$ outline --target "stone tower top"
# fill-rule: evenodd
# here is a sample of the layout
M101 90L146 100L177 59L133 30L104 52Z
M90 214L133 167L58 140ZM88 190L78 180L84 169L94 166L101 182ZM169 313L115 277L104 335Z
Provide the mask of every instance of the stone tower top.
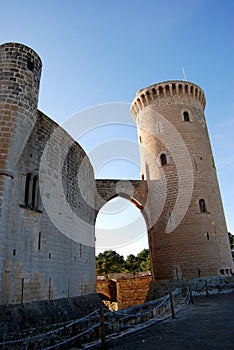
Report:
M1 102L13 104L19 104L28 110L37 108L38 95L42 63L40 58L34 50L20 43L7 43L0 45L0 57L1 87Z
M41 60L35 51L25 45L17 43L7 43L0 46L0 111L1 115L0 122L0 143L2 147L0 155L0 174L12 177L14 176L14 169L36 122L37 118L37 111L39 87L42 64Z
M138 91L135 98L132 103L131 108L131 114L135 119L137 115L143 108L151 103L151 101L159 106L177 103L183 103L191 101L193 104L196 100L201 106L202 110L204 110L206 103L205 97L204 93L200 87L190 82L186 81L174 80L158 83L145 88Z

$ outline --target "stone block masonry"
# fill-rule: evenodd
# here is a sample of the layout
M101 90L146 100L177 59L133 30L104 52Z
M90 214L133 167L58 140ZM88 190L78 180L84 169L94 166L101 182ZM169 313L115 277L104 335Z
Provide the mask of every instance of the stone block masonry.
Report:
M107 201L117 196L122 196L135 204L145 218L148 231L153 280L168 280L180 281L187 278L232 274L233 265L217 178L204 115L205 97L200 87L188 82L172 81L154 85L138 92L132 104L132 115L137 121L141 158L141 180L95 180L92 166L85 152L77 142L52 120L37 109L37 105L42 64L37 54L29 47L16 43L8 43L0 46L0 305L23 305L30 302L33 308L40 302L57 302L71 298L82 298L96 302L95 241L95 223L98 212Z
M97 292L102 300L106 305L110 305L111 310L113 305L115 311L140 304L142 304L147 300L152 280L152 277L149 272L142 272L140 273L128 273L110 274L107 278L103 276L97 276Z
M153 278L157 280L170 279L178 281L185 278L190 278L220 275L232 275L233 265L225 220L213 157L204 114L205 98L203 91L196 85L186 81L169 81L150 86L138 92L132 104L131 111L137 124L141 151L141 173L148 183L151 208L151 228L149 235L153 274ZM150 186L154 181L154 186Z
M71 137L54 122L37 109L37 105L41 68L41 60L33 50L21 44L9 43L0 46L0 272L0 305L33 303L36 308L35 302L58 300L96 295L95 274L94 226L96 215L95 211L85 200L80 192L77 177L78 171L86 180L87 187L86 194L94 200L94 191L95 185L92 167L83 150ZM53 193L52 188L56 183L59 174L55 174L57 163L56 152L60 150L66 150L69 143L70 147L64 159L61 172L62 182L62 193L65 193L66 200L75 215L79 216L81 222L88 224L76 228L72 220L63 216L60 197L60 193ZM54 159L48 158L48 167L46 176L51 176L51 190L45 187L43 195L50 200L46 209L42 197L40 170L42 156L48 142L57 129L57 138L53 146ZM66 232L62 231L64 224L66 224ZM53 213L58 220L53 219Z

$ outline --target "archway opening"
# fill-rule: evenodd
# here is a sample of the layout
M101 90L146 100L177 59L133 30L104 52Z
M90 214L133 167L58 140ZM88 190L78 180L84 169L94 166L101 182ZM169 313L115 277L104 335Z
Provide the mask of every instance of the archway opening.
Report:
M146 222L141 212L141 204L132 198L127 199L119 196L110 200L102 207L97 216L95 228L96 240L96 256L101 252L108 250L116 251L118 254L123 255L125 259L131 254L136 255L144 249L149 249L148 234Z

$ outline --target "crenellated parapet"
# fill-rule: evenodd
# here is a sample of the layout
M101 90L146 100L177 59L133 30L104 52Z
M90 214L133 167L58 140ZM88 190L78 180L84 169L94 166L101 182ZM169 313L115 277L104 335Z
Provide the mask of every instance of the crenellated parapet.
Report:
M161 105L179 103L183 103L187 100L198 101L196 102L200 103L203 110L205 109L206 101L204 93L200 87L190 82L186 81L176 81L167 81L152 85L144 89L139 90L136 95L136 96L131 105L131 113L135 119L137 114L145 107L153 102L155 104L159 106Z

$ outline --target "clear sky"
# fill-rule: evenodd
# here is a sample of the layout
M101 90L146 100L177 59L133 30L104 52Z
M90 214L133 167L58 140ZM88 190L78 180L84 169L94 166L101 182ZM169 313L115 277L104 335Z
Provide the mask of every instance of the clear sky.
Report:
M160 81L184 78L182 68L184 67L186 78L200 86L206 94L207 104L205 112L216 164L229 232L234 233L234 113L233 63L234 59L234 2L229 0L144 0L98 0L52 0L48 1L18 0L5 1L1 0L0 33L1 43L12 41L25 44L33 48L40 56L43 62L43 70L40 89L39 108L58 123L62 123L69 117L84 109L97 105L113 102L131 103L137 90ZM139 178L139 167L134 163L129 167L124 160L117 159L109 162L99 170L97 176L104 177ZM123 127L112 126L108 126L108 134L118 138L128 135L129 139L136 141L136 132L130 127L123 131ZM91 137L81 138L80 143L87 151L94 147L99 135L94 133ZM146 245L146 238L133 248L134 254ZM99 142L103 143L106 135L102 130ZM108 219L100 225L109 225ZM120 222L112 217L112 223ZM133 214L128 212L129 219Z

